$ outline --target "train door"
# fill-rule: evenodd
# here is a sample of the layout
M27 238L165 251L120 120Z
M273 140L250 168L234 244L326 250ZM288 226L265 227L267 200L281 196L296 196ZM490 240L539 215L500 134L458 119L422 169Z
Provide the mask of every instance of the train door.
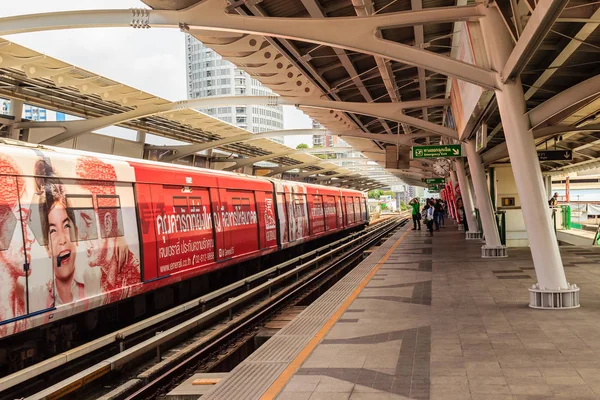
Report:
M327 231L339 228L339 225L337 225L335 198L334 196L329 196L329 195L325 197L324 209L325 217L325 226Z
M152 200L150 184L135 184L136 198L138 213L139 224L141 231L141 236L143 244L143 253L141 256L143 260L142 280L147 281L158 278L158 254L157 250L159 246L158 240L158 236L156 231L157 227L155 215L159 215Z
M338 228L342 228L344 225L344 215L342 203L342 199L341 195L337 196L336 197L336 206L337 220Z
M293 194L294 201L293 206L294 210L295 228L296 230L295 235L296 239L300 239L309 236L309 223L307 203L305 194Z
M171 210L169 217L169 252L170 260L169 271L173 272L205 265L213 261L213 254L212 226L209 216L209 196L208 189L192 187L165 187L167 210Z
M170 222L168 205L167 194L163 189L163 185L149 184L150 192L151 209L153 212L156 223L156 277L160 277L169 275L171 258L170 237L169 222ZM149 280L149 276L144 276L145 280Z
M260 234L260 249L265 249L277 245L277 225L275 215L275 205L273 199L273 194L268 192L255 192L257 209L258 209L258 222Z
M354 224L355 220L354 218L355 214L354 211L353 200L351 196L344 196L346 208L347 225L349 226L353 224Z
M353 199L355 216L354 217L354 222L357 223L362 222L361 210L359 198L358 197L354 197Z
M222 223L224 228L225 238L225 246L223 250L223 257L228 258L239 256L258 250L259 246L258 239L259 234L257 221L256 204L254 198L254 193L250 191L232 190L226 190L227 202L224 213L222 213Z
M321 233L325 231L325 222L323 204L323 195L312 195L312 201L310 205L311 234L316 234Z

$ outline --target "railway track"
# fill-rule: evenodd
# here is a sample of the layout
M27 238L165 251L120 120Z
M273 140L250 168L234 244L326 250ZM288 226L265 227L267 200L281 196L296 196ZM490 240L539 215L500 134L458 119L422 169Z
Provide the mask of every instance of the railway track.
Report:
M116 399L133 399L154 398L199 368L207 370L217 362L224 349L231 348L253 335L254 328L288 305L292 305L316 290L340 270L350 265L362 255L363 250L369 248L405 222L407 218L390 218L351 235L234 283L223 288L132 325L11 375L0 379L0 399L26 398L31 399L56 399L65 397ZM113 390L88 389L108 377L117 384ZM47 379L58 367L66 369L60 375L69 377L55 383ZM91 357L100 361L86 368L76 367L82 359ZM40 387L40 380L47 383L43 390L35 391L27 388ZM158 361L149 360L152 356L155 351ZM181 316L189 316L192 311L194 315L181 321ZM154 336L148 337L149 331L154 331Z

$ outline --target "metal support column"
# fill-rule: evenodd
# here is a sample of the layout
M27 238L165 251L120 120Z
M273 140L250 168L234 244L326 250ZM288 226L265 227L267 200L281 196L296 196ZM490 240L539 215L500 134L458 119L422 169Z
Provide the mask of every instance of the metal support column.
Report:
M464 161L462 158L457 158L454 162L456 173L458 180L466 216L465 216L468 225L469 231L466 232L466 239L481 239L482 237L481 232L478 231L478 226L473 205L469 186L465 170Z
M544 185L533 136L530 131L531 127L526 113L526 107L521 80L518 76L513 81L499 82L496 97L501 117L511 164L521 204L522 212L527 232L538 283L530 290L530 307L539 308L571 308L579 306L579 288L568 284L552 223L550 218ZM485 17L481 19L481 26L486 42L488 53L492 68L502 72L513 50L513 44L497 7L484 8Z
M456 221L459 222L459 217L457 201L457 195L456 190L455 190L458 183L458 182L455 171L451 168L449 172L450 176L450 186L452 193L451 193L454 204L453 204L455 212L454 215ZM458 230L460 231L464 231L464 224L460 223L458 225Z
M23 110L23 101L16 99L11 99L9 106L9 115L14 116L14 122L16 123L21 122L22 118ZM10 126L8 133L8 137L15 140L20 140L20 129Z
M477 199L477 204L485 237L486 244L482 248L482 257L507 257L506 247L502 245L495 220L491 199L488 190L487 181L484 168L481 157L476 151L474 140L470 140L465 144L469 166Z

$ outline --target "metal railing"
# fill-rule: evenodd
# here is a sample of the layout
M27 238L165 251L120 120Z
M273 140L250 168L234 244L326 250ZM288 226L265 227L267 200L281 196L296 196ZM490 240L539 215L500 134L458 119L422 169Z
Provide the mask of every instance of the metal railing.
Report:
M502 245L506 246L506 211L502 210L497 210L495 213L496 222L500 239Z

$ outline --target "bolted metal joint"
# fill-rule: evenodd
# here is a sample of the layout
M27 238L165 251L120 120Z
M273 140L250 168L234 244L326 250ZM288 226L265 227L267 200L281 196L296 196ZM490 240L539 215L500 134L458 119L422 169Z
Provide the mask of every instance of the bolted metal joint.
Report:
M129 10L131 10L132 14L132 19L130 24L132 28L150 29L150 10L146 9L138 8L133 8Z

